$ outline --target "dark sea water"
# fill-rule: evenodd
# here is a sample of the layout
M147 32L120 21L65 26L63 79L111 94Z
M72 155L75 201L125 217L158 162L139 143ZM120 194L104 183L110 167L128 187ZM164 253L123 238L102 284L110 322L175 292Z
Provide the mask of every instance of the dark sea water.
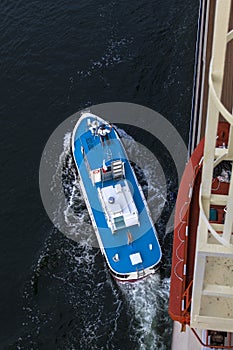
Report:
M88 349L149 349L170 349L171 344L172 324L167 313L171 259L172 233L165 234L166 216L158 225L161 229L159 235L163 251L163 265L157 275L133 285L115 283L110 276L100 252L84 241L78 243L66 237L55 228L44 210L39 191L39 168L41 156L47 140L60 123L75 112L92 105L115 101L129 102L144 105L157 111L170 121L187 144L190 117L195 49L199 1L169 0L134 1L50 0L46 2L31 0L2 0L0 4L1 80L0 108L1 122L1 203L0 304L0 349ZM62 162L69 156L69 142L64 138L64 149L60 158ZM172 177L167 179L174 191L177 191L177 181ZM80 211L86 211L81 198ZM136 131L132 137L140 138Z

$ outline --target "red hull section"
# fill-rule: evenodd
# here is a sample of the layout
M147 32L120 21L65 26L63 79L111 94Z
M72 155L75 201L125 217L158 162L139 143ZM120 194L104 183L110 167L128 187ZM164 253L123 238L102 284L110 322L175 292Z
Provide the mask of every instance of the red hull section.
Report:
M199 217L199 190L201 181L202 165L202 160L204 148L204 138L199 144L193 153L188 163L185 168L179 189L176 205L174 228L173 251L172 262L169 309L169 313L172 319L179 322L183 325L190 323L190 314L192 291L192 287L194 268L197 229ZM229 124L221 121L218 128L218 137L216 141L216 147L223 147L227 146L229 133ZM212 194L228 194L229 183L221 182L216 176L212 183ZM224 207L218 206L210 206L216 214L216 218L213 218L212 222L221 223L224 219Z
M203 139L193 153L187 165L186 165L179 189L176 205L173 246L172 266L171 281L169 307L169 313L172 319L184 324L189 324L189 314L188 309L190 305L191 287L193 274L196 238L196 231L199 213L198 198L201 173L201 160L203 155L204 143Z

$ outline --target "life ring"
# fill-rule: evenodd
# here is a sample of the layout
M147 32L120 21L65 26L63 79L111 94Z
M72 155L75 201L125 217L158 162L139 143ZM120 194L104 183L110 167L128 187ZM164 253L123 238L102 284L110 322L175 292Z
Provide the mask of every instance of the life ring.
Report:
M93 171L93 174L98 174L100 171L100 169L97 169Z

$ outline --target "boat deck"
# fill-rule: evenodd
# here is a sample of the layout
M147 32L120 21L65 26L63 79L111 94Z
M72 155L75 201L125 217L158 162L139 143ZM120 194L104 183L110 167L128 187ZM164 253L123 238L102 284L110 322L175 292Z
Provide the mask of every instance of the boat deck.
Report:
M89 212L96 231L100 246L112 270L118 274L125 274L148 268L157 264L161 258L161 251L154 226L146 208L146 203L141 188L138 184L124 149L114 127L109 134L109 142L106 141L102 144L99 137L92 134L88 128L86 119L82 119L76 131L74 142L74 156L86 194L86 204L88 198L89 208ZM114 232L108 227L105 214L98 193L98 188L102 189L108 186L114 186L119 183L123 186L123 180L115 180L111 179L107 181L93 183L89 175L89 170L87 164L84 159L81 149L83 147L91 170L101 168L104 160L106 160L106 165L109 160L120 159L124 162L125 172L125 180L129 186L135 204L138 212L140 225L136 225L122 228ZM129 243L129 230L133 241ZM120 259L113 259L117 255Z

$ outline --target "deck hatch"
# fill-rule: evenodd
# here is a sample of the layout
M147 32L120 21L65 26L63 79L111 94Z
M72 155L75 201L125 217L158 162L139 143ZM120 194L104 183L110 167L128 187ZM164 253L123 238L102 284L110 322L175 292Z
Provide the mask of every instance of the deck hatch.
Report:
M134 265L141 264L142 262L141 254L138 252L130 255L130 259L133 266Z

